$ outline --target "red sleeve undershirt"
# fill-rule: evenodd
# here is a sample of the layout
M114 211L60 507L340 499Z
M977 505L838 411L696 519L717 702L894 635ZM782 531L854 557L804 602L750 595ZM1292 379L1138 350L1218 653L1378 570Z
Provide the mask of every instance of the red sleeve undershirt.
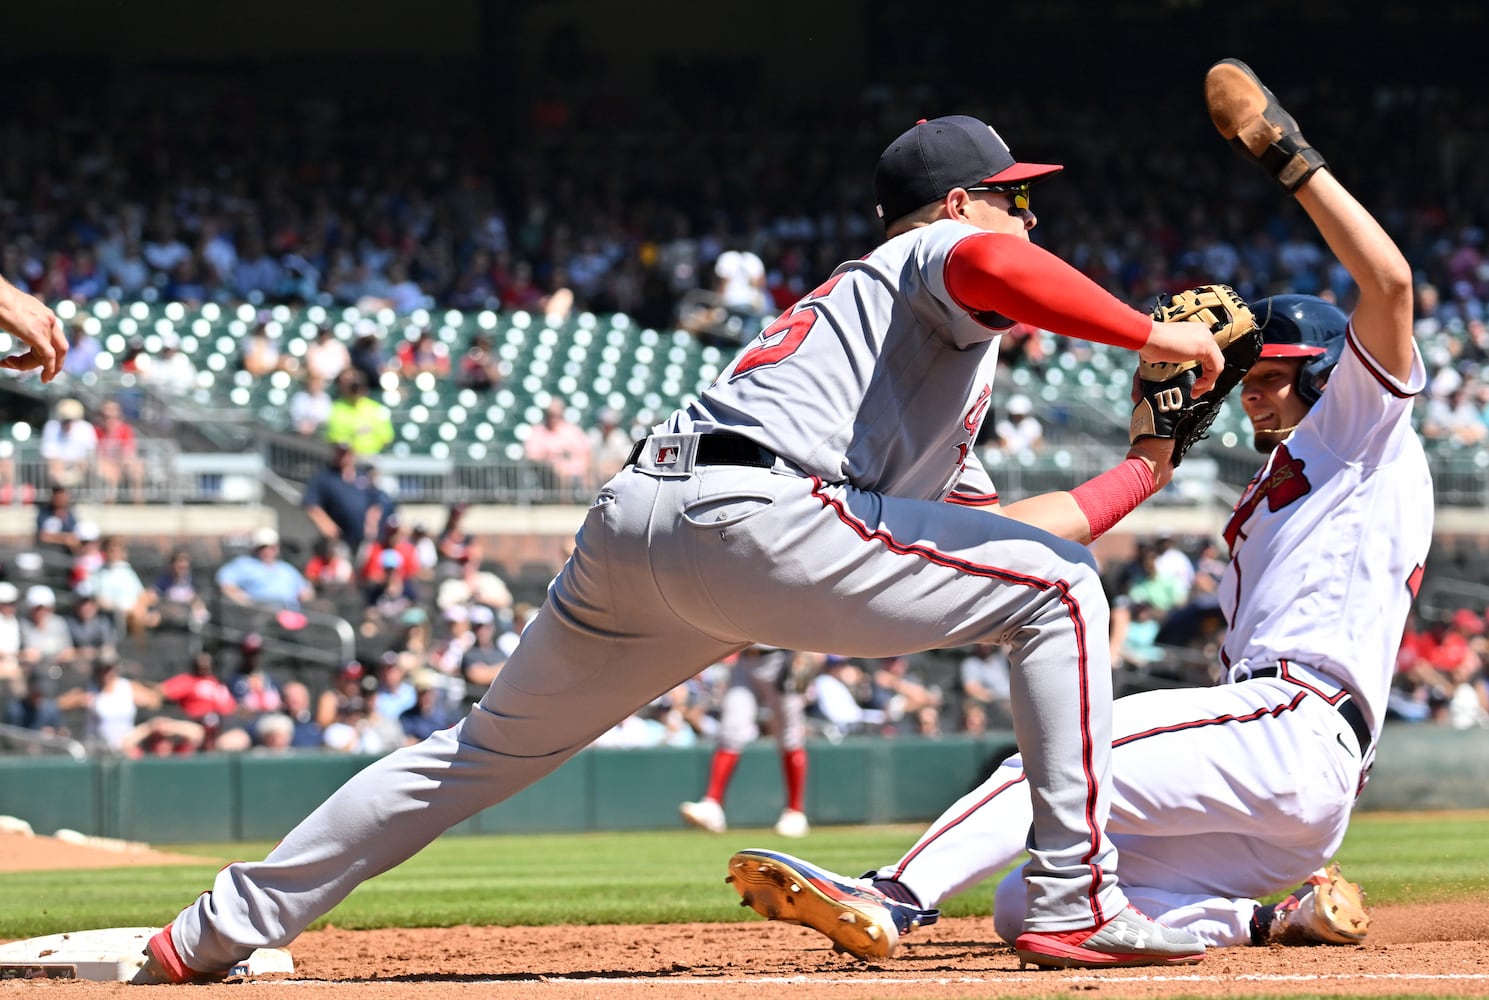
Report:
M1146 344L1151 330L1151 318L1129 307L1060 258L1016 235L986 232L969 236L953 246L945 266L945 283L952 300L970 313L994 312L1011 320L1066 336L1136 350Z

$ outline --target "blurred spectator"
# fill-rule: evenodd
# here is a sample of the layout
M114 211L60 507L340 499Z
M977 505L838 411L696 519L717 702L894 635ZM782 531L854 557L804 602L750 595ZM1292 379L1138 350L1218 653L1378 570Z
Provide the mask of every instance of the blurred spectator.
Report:
M1126 594L1133 602L1151 606L1160 616L1174 608L1187 596L1188 586L1172 576L1161 573L1157 566L1158 551L1155 543L1139 544L1133 581L1126 587Z
M767 282L765 265L759 256L749 249L728 249L719 254L714 263L714 278L720 304L727 313L745 322L742 340L748 340L758 333L759 324L769 310L766 291Z
M169 677L158 686L163 698L178 705L188 718L201 724L207 731L209 745L213 742L212 737L223 728L223 723L237 710L237 702L228 686L217 675L213 654L204 650L193 655L187 670Z
M162 716L152 717L130 729L113 749L120 754L133 758L191 755L207 746L207 735L203 726L193 721Z
M153 355L141 355L136 360L141 381L171 396L185 396L195 387L197 371L192 361L180 348L179 335L173 331L160 334L160 349Z
M153 584L155 610L158 624L189 631L198 631L211 617L196 582L190 554L184 549L176 549L171 553L169 561Z
M119 536L110 536L102 541L104 564L91 578L100 609L113 617L117 626L130 636L138 637L158 623L159 619L154 607L156 599L155 591L146 588L129 561L126 540Z
M319 694L316 705L315 721L324 730L348 712L365 712L364 668L360 662L352 661L339 668L332 676L330 686Z
M927 684L911 673L909 659L903 655L881 659L871 675L873 707L882 709L889 723L898 723L904 719L914 720L921 711L928 708L939 712L942 693L939 688Z
M55 682L46 670L38 669L27 673L24 693L20 698L11 700L5 705L3 720L6 725L30 730L47 737L64 737L69 734L57 703Z
M438 577L448 577L462 573L473 542L472 536L463 528L462 523L469 507L468 503L456 502L448 505L445 523L435 540L439 561L436 568Z
M525 455L529 460L546 464L554 471L559 489L568 496L576 496L584 491L590 468L590 449L588 437L577 425L567 419L564 400L555 397L545 409L542 421L533 427L525 443Z
M324 745L324 736L323 727L317 722L311 707L312 703L308 686L298 681L290 681L285 684L282 690L284 712L293 722L293 732L290 743L294 749L321 749Z
M1470 395L1470 386L1460 383L1443 398L1435 398L1429 401L1422 425L1422 433L1424 437L1460 447L1479 445L1489 438L1489 427L1482 418L1478 406Z
M397 515L387 518L383 523L381 535L365 547L363 563L359 571L359 578L364 585L375 585L383 583L388 577L390 569L396 569L410 585L410 595L414 595L413 582L419 573L420 567L418 553L413 543L410 530ZM397 555L396 561L388 561L385 557L389 552Z
M478 605L486 607L496 612L502 612L511 608L513 599L511 592L506 583L496 574L482 568L480 560L482 551L475 545L467 549L458 574L443 581L438 585L435 601L437 607L443 610L458 606Z
M1174 590L1179 594L1177 604L1186 600L1192 588L1196 572L1193 562L1177 543L1172 534L1167 531L1160 531L1155 537L1155 553L1153 567L1156 573L1172 582Z
M128 481L133 501L139 503L144 501L144 465L139 455L134 429L124 420L122 408L117 400L108 400L102 405L99 423L96 428L98 473L104 487L104 502L113 503L118 499L120 482Z
M979 643L972 646L959 662L958 673L964 717L968 704L976 704L982 715L982 724L1008 725L1012 723L1010 697L1010 664L1005 648L993 643Z
M473 336L469 345L459 360L456 372L456 386L480 392L486 392L500 387L506 374L504 366L492 352L489 340L483 333Z
M38 504L35 541L37 545L63 551L70 555L75 553L79 544L76 534L77 520L72 508L70 492L65 485L53 484L45 501Z
M1162 623L1159 609L1140 599L1121 598L1112 605L1112 627L1113 663L1141 668L1159 662L1164 657L1157 640Z
M287 715L281 712L266 712L255 717L250 728L253 746L257 750L272 752L283 752L294 748L296 729L294 721Z
M103 551L102 542L98 525L91 521L82 520L77 522L75 532L78 544L73 556L68 582L71 588L75 589L84 584L91 584L93 576L106 565L107 559Z
M264 641L259 633L248 633L241 641L239 647L239 664L227 686L240 711L252 715L277 712L283 707L283 697L280 688L262 664Z
M321 376L310 372L302 385L291 398L289 407L290 423L295 432L308 437L319 435L329 419L333 401L326 387L328 382Z
M116 641L116 634L113 618L99 613L99 606L89 587L84 587L77 594L72 608L64 618L74 650L75 658L82 662L90 663L100 655L112 658Z
M313 341L307 346L304 363L307 378L315 377L324 385L336 384L342 373L351 366L350 354L344 343L338 339L330 326L320 326Z
M357 371L348 370L337 379L338 394L331 407L325 428L326 439L334 444L346 444L358 457L379 454L395 437L390 411L382 404L368 395L366 381Z
M1008 457L1031 455L1039 451L1043 445L1043 426L1033 412L1032 402L1028 396L1021 393L1010 397L1006 405L1006 414L995 423L995 448L1000 455Z
M242 343L240 363L243 370L255 378L265 377L278 371L293 371L295 367L293 359L283 355L271 336L265 323L257 323Z
M404 557L394 548L379 549L375 571L378 578L367 584L366 597L369 613L367 624L375 626L378 620L389 621L397 619L413 607L418 597L414 584L408 577Z
M56 600L55 591L44 585L32 585L25 593L26 612L20 623L20 658L23 664L33 667L67 663L73 661L74 653L71 635L63 618L55 613Z
M397 717L410 745L419 742L454 724L457 720L445 708L440 698L440 685L433 671L422 670L416 676L412 685L415 695L415 703Z
M395 353L395 361L400 374L405 378L412 378L420 374L428 373L442 378L448 375L451 367L448 348L427 329L422 329L414 340L405 339L398 347Z
M840 656L828 656L821 671L811 684L808 694L808 712L824 720L831 725L833 734L840 736L863 732L883 724L888 717L881 708L871 707L871 685L867 676L855 661Z
M63 373L76 378L94 372L97 358L102 349L97 338L87 330L87 318L79 313L68 326L69 350L63 364Z
M224 596L237 603L259 605L269 608L299 610L303 602L314 598L314 590L297 568L279 558L279 537L276 530L262 526L253 532L251 554L242 554L220 567L216 575L216 581Z
M349 557L355 557L361 550L364 540L372 534L374 521L379 512L373 508L373 499L366 477L357 471L355 453L347 443L334 444L329 462L312 476L303 495L302 506L325 540L340 540L346 547Z
M86 712L86 741L96 748L122 754L135 727L138 709L154 710L161 706L161 696L149 686L137 683L124 676L116 659L102 658L95 662L91 680L86 687L72 689L58 696L57 705L64 712L79 710Z
M98 449L98 436L94 426L85 420L83 404L74 398L60 400L56 407L55 416L44 424L41 436L40 453L47 466L47 473L51 483L74 487L85 483L94 466Z
M370 392L381 386L382 376L388 367L381 347L381 326L370 320L363 320L358 323L357 335L349 348L350 369L360 375L365 388Z
M19 692L21 675L21 621L17 613L17 605L20 595L17 587L8 581L0 580L0 698L13 691Z
M472 635L471 644L463 652L460 664L461 674L468 683L481 688L487 687L493 682L507 658L496 642L498 629L495 615L490 608L483 605L477 605L470 608L468 612Z
M414 521L411 529L409 541L416 554L418 570L414 579L421 581L432 579L439 561L438 549L435 541L431 536L424 521Z
M634 445L631 433L621 425L621 417L618 411L608 406L600 409L596 414L596 424L587 432L591 457L590 483L597 486L606 482L621 470Z
M312 555L303 572L309 583L319 592L344 588L353 583L356 575L345 543L321 537L313 543Z

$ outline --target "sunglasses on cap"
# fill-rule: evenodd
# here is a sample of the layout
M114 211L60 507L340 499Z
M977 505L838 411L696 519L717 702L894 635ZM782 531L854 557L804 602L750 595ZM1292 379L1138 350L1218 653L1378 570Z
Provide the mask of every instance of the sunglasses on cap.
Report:
M1010 199L1012 209L1020 212L1030 210L1030 191L1031 185L1028 181L1015 184L983 185L970 186L963 189L969 192L987 192L1007 195Z

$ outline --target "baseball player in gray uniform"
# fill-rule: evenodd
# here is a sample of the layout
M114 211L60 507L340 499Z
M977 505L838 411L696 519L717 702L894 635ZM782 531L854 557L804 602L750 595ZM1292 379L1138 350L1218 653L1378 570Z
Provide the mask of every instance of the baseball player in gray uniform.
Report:
M1254 112L1283 137L1271 159L1261 158L1309 216L1359 289L1352 317L1317 296L1280 295L1252 304L1265 340L1261 359L1243 379L1240 396L1259 450L1268 456L1224 528L1231 558L1219 589L1229 627L1221 652L1228 679L1216 687L1152 691L1119 699L1114 710L1113 806L1108 829L1122 854L1122 883L1130 899L1161 921L1217 946L1306 941L1345 944L1363 941L1369 922L1359 890L1332 864L1375 753L1403 630L1431 544L1433 488L1426 457L1411 423L1413 397L1426 386L1425 368L1413 338L1412 271L1397 246L1332 173L1246 66L1229 59L1212 68L1209 78L1217 126ZM1039 794L1029 783L1024 757L1007 760L983 785L952 805L899 861L856 881L802 863L740 851L730 869L768 864L787 879L834 888L810 893L791 913L864 958L883 957L887 949L865 946L862 935L841 935L842 914L882 927L881 939L926 917L939 902L997 873L1020 856ZM993 918L1000 937L1017 939L1028 907L1020 880L1012 875L998 886ZM778 902L772 891L756 886L751 899L763 910ZM1258 899L1299 887L1278 904L1260 905Z
M1157 323L1030 242L1029 184L1061 168L1017 162L996 132L975 118L955 116L915 125L884 150L874 184L888 239L866 257L846 263L745 346L714 384L639 442L628 465L598 492L546 601L489 691L461 723L369 765L306 818L263 861L234 863L149 944L143 978L176 982L220 974L260 946L283 946L362 882L407 859L449 827L507 798L550 772L630 713L721 657L755 643L873 658L989 640L1012 646L1014 726L1033 794L1028 933L1083 960L1196 961L1204 952L1195 938L1158 927L1129 906L1117 882L1116 853L1105 832L1111 745L1107 606L1093 558L1083 546L975 506L996 502L992 484L970 451L991 400L998 332L1017 320L1068 336L1128 347L1148 360L1199 363L1199 394L1213 386L1224 358L1202 323ZM1064 502L1076 515L1139 502L1152 490L1152 471L1126 466Z

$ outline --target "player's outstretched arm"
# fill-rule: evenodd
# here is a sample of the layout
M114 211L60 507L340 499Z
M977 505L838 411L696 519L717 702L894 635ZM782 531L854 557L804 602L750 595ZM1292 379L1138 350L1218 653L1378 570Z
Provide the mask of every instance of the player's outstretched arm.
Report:
M1233 58L1214 63L1205 76L1205 100L1213 124L1240 155L1274 178L1305 209L1330 248L1358 284L1361 294L1352 320L1361 345L1392 375L1403 380L1409 376L1413 358L1411 271L1402 254L1378 223L1332 174L1321 155L1302 134L1298 123L1248 65Z
M1105 532L1169 482L1174 471L1171 462L1172 440L1157 438L1146 438L1133 444L1122 464L1069 491L1058 491L1027 498L996 508L997 513L1034 526L1060 537L1086 545Z
M1296 200L1310 216L1329 247L1359 287L1359 297L1351 319L1358 341L1386 371L1403 382L1410 376L1413 357L1413 316L1412 271L1404 255L1372 215L1349 192L1327 168L1314 173L1295 193Z

